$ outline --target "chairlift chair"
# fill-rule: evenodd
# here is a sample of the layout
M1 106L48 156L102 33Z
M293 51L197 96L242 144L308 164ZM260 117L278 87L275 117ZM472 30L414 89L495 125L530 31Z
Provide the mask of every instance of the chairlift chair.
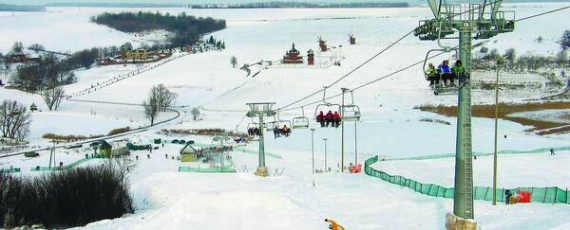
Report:
M457 85L453 82L456 80L452 78L453 86L442 86L438 84L437 83L432 86L432 89L434 93L434 95L456 95L458 90L459 90L468 79L468 76L464 75L459 75L461 76L457 76L459 80ZM428 61L430 58L430 54L433 52L450 52L455 51L455 55L456 59L458 57L458 53L457 49L444 48L442 49L435 49L429 50L426 54L423 65L423 73L426 80L426 81L430 81L430 77L427 72Z
M361 117L360 108L356 105L344 105L346 106L341 106L342 112L341 122L348 121L359 121Z
M320 112L322 112L325 114L329 111L335 111L339 113L340 115L340 110L341 106L340 104L330 103L326 101L326 89L329 87L325 86L323 92L323 98L322 103L317 105L315 109L314 117L317 122L319 122L317 118L318 117Z
M305 116L303 107L301 107L302 111L302 116L292 118L292 127L290 128L297 129L308 129L309 127L309 119Z
M357 105L354 104L354 98L353 91L350 91L351 98L351 102L350 104L346 104L340 107L341 111L342 111L341 116L341 122L348 121L359 121L361 116L360 109Z

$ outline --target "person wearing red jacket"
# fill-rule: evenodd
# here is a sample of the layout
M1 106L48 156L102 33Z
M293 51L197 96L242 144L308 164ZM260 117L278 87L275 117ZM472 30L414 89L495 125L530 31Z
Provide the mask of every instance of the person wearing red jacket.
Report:
M326 115L325 114L326 127L328 127L331 122L334 127L334 116L331 110L330 109Z
M334 127L338 127L340 124L341 118L337 111L335 111L333 115L333 125Z
M320 111L316 118L317 122L319 122L321 126L321 127L325 127L325 117L323 111Z

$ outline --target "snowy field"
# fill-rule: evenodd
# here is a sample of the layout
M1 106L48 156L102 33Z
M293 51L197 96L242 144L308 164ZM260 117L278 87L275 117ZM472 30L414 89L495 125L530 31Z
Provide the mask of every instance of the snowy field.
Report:
M5 53L16 40L25 44L40 43L50 50L70 51L97 46L119 45L128 41L138 44L148 43L162 33L147 35L147 40L90 23L91 16L107 11L158 11L228 19L228 29L213 33L214 38L225 40L227 50L188 55L76 99L141 104L152 86L161 83L178 94L177 104L182 115L175 120L126 138L138 138L141 145L155 138L175 138L192 139L203 144L211 144L211 138L191 136L167 137L157 134L161 129L220 128L245 132L250 119L244 118L247 102L274 101L278 108L316 91L342 76L418 25L418 20L430 18L431 12L426 8L386 9L299 9L203 10L181 9L50 8L43 13L0 14L0 34L10 34L0 37L0 52ZM177 156L181 146L168 145L152 152L135 152L129 157L134 163L128 175L138 212L115 220L103 220L83 227L92 229L325 229L324 218L333 218L349 229L443 229L445 213L452 210L452 200L425 196L362 174L331 173L311 175L311 131L295 129L290 137L274 139L272 135L266 137L267 165L271 172L283 170L283 175L261 178L251 175L257 164L256 143L247 146L245 151L230 152L238 173L232 174L177 173L178 167L188 165L165 157ZM345 162L354 162L356 147L358 163L374 155L394 158L451 153L455 151L456 119L414 110L415 105L456 104L456 96L435 97L426 84L419 65L354 92L354 98L362 113L362 121L357 124L358 144L354 140L354 123L347 123L345 133ZM125 126L140 127L148 124L141 107L135 106L64 101L58 112L48 112L39 95L0 88L0 99L13 98L28 106L34 103L43 111L32 114L31 145L46 143L39 138L46 132L82 135L105 134L112 129ZM569 229L570 206L535 204L493 207L490 203L476 201L475 218L484 229ZM500 156L499 186L550 186L569 187L568 152L562 152L553 157L543 154ZM570 23L568 11L518 22L516 32L493 37L485 46L503 51L514 46L519 54L532 53L547 54L559 51L557 41ZM434 42L422 42L410 36L349 77L327 90L327 96L340 93L340 87L354 88L423 59L427 51L438 47ZM308 49L317 50L317 36L323 36L329 46L340 46L345 57L341 65L322 69L290 68L255 69L260 73L253 78L230 64L230 57L236 56L240 66L246 63L279 59L294 43L304 56ZM419 181L449 186L453 184L454 162L450 159L380 162L373 166L391 173L404 175ZM500 120L500 138L499 149L523 150L568 146L569 134L542 137L524 133L527 127L508 121ZM315 168L324 169L324 138L328 138L327 165L336 171L341 160L341 129L319 129L315 131ZM134 70L136 65L97 67L76 72L79 82L65 87L69 94ZM473 118L473 151L491 152L493 148L493 119ZM28 159L22 156L0 158L0 168L19 167L23 176L36 175L30 168L49 164L49 152L42 151L39 158ZM518 18L566 6L562 3L530 4L506 4L504 10L515 10ZM482 157L474 161L476 185L490 186L492 157ZM544 91L506 91L501 91L501 101L516 102L547 95ZM67 165L83 158L92 151L86 148L77 150L58 150L57 159ZM544 77L528 75L505 75L504 82L542 84ZM489 91L473 90L473 103L493 103L495 95ZM280 113L280 118L287 119L302 115L300 108ZM202 105L201 121L193 121L189 109ZM322 100L321 92L291 107ZM312 118L316 109L314 104L304 107L305 116ZM493 81L494 73L478 73L475 78ZM545 117L553 114L534 113L512 115L526 117ZM348 34L356 35L357 46L347 45ZM440 119L452 125L424 122L420 119ZM163 113L159 120L171 119L175 113ZM78 166L102 163L96 159ZM545 39L541 44L534 42L539 35ZM339 96L330 102L341 102Z

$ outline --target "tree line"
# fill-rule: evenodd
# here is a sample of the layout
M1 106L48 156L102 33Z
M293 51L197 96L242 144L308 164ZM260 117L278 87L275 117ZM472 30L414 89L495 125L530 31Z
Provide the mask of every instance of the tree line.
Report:
M226 28L226 21L210 18L212 17L205 18L190 16L183 12L178 15L162 14L158 12L154 13L141 11L137 13L128 12L116 13L105 13L92 17L91 21L98 24L105 25L117 30L128 33L158 30L165 30L174 34L169 39L170 45L174 47L181 47L187 45L193 44L198 41L201 35Z
M502 68L509 71L516 72L524 72L535 71L542 68L565 68L570 67L569 48L570 50L570 30L565 30L561 39L557 41L560 45L560 51L551 56L542 56L529 53L517 56L517 51L513 48L508 49L501 55L497 49L489 49L483 45L474 55L472 63L473 69L486 70L495 68L495 63L499 60L504 61ZM541 43L543 39L540 35L536 40L536 42Z

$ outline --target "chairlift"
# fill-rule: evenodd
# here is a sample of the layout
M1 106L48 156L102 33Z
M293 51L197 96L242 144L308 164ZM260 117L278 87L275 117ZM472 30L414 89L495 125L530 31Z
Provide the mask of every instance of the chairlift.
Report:
M316 121L319 122L318 115L319 117L320 112L324 112L322 113L325 114L329 111L335 111L339 113L340 113L340 109L341 105L340 104L330 103L326 101L326 89L329 87L325 86L323 92L323 98L322 103L317 105L315 109L315 113L314 116Z
M278 132L278 135L275 137L280 137L283 135L288 137L291 133L292 123L290 120L280 119L279 114L277 111L276 118L277 118L274 122L270 122L266 123L266 128L268 132L274 132L272 133ZM285 127L287 127L286 131Z
M248 135L251 136L259 136L261 132L260 128L262 128L260 124L256 122L250 122L247 127Z
M302 116L292 118L292 128L295 129L308 129L309 127L309 119L305 116L303 107L301 107L302 111Z
M340 107L342 112L341 115L341 122L350 121L359 121L361 116L360 109L357 105L354 104L354 100L353 91L350 91L351 99L351 103Z
M468 76L463 74L457 76L454 74L450 74L444 77L450 78L450 85L441 84L440 80L446 81L448 80L443 80L444 74L436 71L435 75L428 74L428 61L432 52L450 52L455 51L455 56L457 59L458 55L457 49L444 48L442 49L435 49L429 50L426 54L423 65L423 71L425 79L429 82L434 81L434 84L430 84L431 89L434 91L434 95L450 95L457 94L457 91L465 84L468 79ZM438 68L435 66L434 64L434 68Z

